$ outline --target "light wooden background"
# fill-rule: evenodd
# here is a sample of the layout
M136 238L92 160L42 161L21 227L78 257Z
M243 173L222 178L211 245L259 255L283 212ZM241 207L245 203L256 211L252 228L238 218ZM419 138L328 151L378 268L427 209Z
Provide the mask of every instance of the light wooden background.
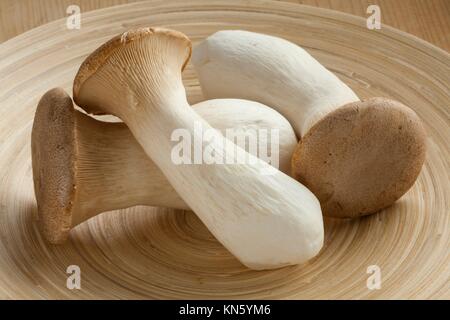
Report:
M327 8L365 17L367 7L371 4L376 4L380 6L382 22L415 35L450 52L450 0L281 0L288 2L292 2ZM65 17L68 5L75 4L80 6L82 12L93 10L105 7L139 1L137 0L0 0L0 43L28 30L56 19Z

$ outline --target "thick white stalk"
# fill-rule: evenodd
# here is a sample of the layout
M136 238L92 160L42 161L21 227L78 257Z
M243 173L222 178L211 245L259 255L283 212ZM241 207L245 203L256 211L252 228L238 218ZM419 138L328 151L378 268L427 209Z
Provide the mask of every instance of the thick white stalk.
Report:
M304 135L313 125L327 114L345 104L359 100L355 93L302 48L284 39L256 33L238 30L218 31L194 48L192 60L200 80L203 92L207 98L242 98L260 102L274 108L286 117L291 123L299 137Z
M74 97L77 104L90 112L105 112L114 114L122 118L147 154L156 164L181 197L213 233L243 264L255 269L270 269L304 262L317 254L322 247L324 232L320 205L316 197L305 187L287 175L277 170L270 175L260 173L273 170L270 165L257 159L223 138L221 133L214 131L210 138L214 140L210 144L217 153L229 157L250 159L255 163L229 164L176 165L171 158L172 147L171 134L178 129L186 129L195 140L195 126L200 123L205 130L211 130L211 126L191 109L187 102L180 72L189 59L191 43L184 34L161 28L144 28L131 31L112 39L91 55L80 68L74 84Z
M216 152L234 160L247 158L253 160L254 164L214 164L204 165L174 164L170 156L173 145L169 138L174 130L181 128L188 130L196 140L195 124L200 124L205 131L211 129L210 125L192 110L183 95L179 95L177 99L172 99L168 102L151 102L141 110L152 110L155 105L160 105L159 112L145 112L134 118L126 118L133 124L130 128L136 138L150 157L165 175L172 186L223 245L229 249L241 262L253 269L262 269L279 267L303 262L315 255L322 246L323 238L323 229L320 205L314 195L306 188L285 174L276 169L271 175L262 174L270 170L268 164L255 158L225 139L218 130L211 138L211 145Z

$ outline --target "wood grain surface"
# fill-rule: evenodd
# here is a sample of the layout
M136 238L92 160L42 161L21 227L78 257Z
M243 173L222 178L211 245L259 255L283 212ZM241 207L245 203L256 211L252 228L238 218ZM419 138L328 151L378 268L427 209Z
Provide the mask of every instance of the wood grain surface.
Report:
M364 17L369 16L366 12L368 6L372 4L380 5L382 22L389 25L412 34L446 50L450 52L450 0L445 0L282 0L282 1L336 10ZM0 0L0 43L30 29L46 23L66 16L66 8L70 5L75 4L80 6L82 12L123 4L135 2L140 0Z
M0 45L0 298L12 299L21 298L107 298L111 299L126 298L258 298L289 299L310 298L335 299L450 298L450 175L450 110L449 105L450 55L424 41L389 27L378 30L367 30L364 19L328 10L284 3L245 1L240 2L195 0L179 2L155 1L109 8L85 13L81 30L67 30L63 19L32 30ZM428 134L427 160L414 187L393 206L377 214L354 220L325 220L325 243L320 255L303 265L259 272L246 269L215 239L192 212L144 207L138 207L107 213L92 219L72 230L69 242L61 246L48 245L42 238L35 223L36 205L33 189L30 152L30 134L35 108L42 94L52 87L60 86L71 92L73 78L80 64L91 51L113 36L132 28L149 24L165 26L184 32L196 43L219 29L243 29L276 35L298 43L355 90L360 97L383 96L395 99L413 108L423 120ZM191 104L200 100L202 96L195 73L190 63L184 73L184 80ZM81 290L68 290L66 268L77 264L81 270ZM380 267L382 283L380 290L369 290L366 284L371 264Z

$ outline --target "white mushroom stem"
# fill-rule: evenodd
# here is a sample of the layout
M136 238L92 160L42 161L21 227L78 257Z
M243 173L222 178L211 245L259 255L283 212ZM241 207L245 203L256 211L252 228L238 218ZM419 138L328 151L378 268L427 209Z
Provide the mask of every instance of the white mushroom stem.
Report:
M343 218L358 217L376 212L394 203L414 184L424 162L426 135L421 121L414 111L399 102L384 98L372 98L361 102L351 89L304 50L291 42L276 37L244 31L218 31L194 48L193 62L198 73L203 92L207 98L225 98L230 97L254 100L275 108L289 120L301 140L292 157L292 175L314 193L320 201L324 215Z
M332 111L348 103L358 101L358 97L349 87L302 48L286 40L272 36L238 30L229 30L216 32L194 48L192 60L199 77L203 92L209 98L225 98L234 97L258 101L274 108L282 114L290 121L299 137L303 136L316 122Z
M182 200L153 161L146 155L129 130L123 123L109 123L96 120L75 110L76 140L76 194L72 216L72 228L86 220L103 212L138 205L144 205L189 210L189 206ZM271 130L277 130L279 137L278 153L279 159L279 169L284 172L290 172L290 158L297 144L297 140L294 132L288 121L275 110L256 102L239 99L215 99L201 102L191 107L212 126L224 134L231 129L235 134L237 140L244 141L243 149L249 149L251 143L260 143L257 138L266 139ZM265 156L266 149L253 150L256 156L260 155ZM182 136L179 144L194 143L191 139L185 142ZM271 140L267 139L267 149L272 150Z
M147 154L160 169L177 192L221 243L245 265L254 269L270 269L304 262L317 254L323 243L323 223L319 201L309 190L281 171L274 170L271 175L261 174L270 170L270 165L252 156L228 140L224 140L220 132L214 131L202 148L207 145L217 154L236 159L251 159L245 164L175 165L171 158L172 143L170 138L174 130L184 128L195 138L195 126L199 124L206 130L212 127L188 105L180 71L190 57L190 41L181 33L160 28L146 28L132 31L115 38L100 48L82 64L74 84L74 98L78 105L91 112L101 111L114 114L122 118Z

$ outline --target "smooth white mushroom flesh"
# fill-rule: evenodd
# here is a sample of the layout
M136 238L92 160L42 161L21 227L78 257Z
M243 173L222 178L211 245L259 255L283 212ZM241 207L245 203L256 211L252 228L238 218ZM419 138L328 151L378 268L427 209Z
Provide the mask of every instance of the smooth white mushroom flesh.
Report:
M218 130L211 134L209 145L216 152L235 159L250 159L247 163L229 164L175 165L170 157L173 146L170 138L174 130L182 128L189 131L195 139L195 126L200 124L205 130L210 129L210 125L189 106L180 73L190 57L191 47L189 39L179 32L160 28L143 28L125 33L111 40L96 51L81 66L74 83L74 99L79 106L92 113L100 112L113 114L121 118L127 125L148 156L152 159L176 191L221 243L245 265L254 269L270 269L304 262L316 255L323 245L323 224L320 205L316 197L305 187L281 171L271 169L270 165L256 158L223 137ZM271 171L270 175L260 173Z
M272 36L240 30L218 31L194 48L192 60L200 80L202 90L206 97L223 98L233 97L252 100L260 102L276 109L290 121L299 137L303 136L313 125L325 115L347 103L359 101L357 95L344 83L315 59L304 49L286 40Z

